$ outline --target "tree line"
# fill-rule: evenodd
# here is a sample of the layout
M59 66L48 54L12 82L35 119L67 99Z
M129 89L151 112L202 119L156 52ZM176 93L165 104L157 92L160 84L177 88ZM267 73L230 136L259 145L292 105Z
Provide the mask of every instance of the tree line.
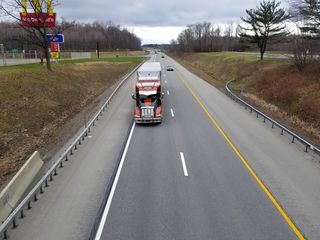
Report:
M97 49L98 46L101 51L111 51L119 49L137 50L141 48L141 40L136 35L126 28L122 27L111 22L77 23L64 21L58 24L55 28L47 33L63 33L65 37L65 43L61 47L66 51L93 51ZM21 31L19 24L12 22L0 22L0 43L4 43L7 50L15 49L24 50L34 50L39 48L36 43L36 39L27 32Z
M222 27L209 22L198 23L187 25L186 29L181 32L176 40L172 40L170 48L174 51L191 52L222 51L243 51L251 48L259 48L261 60L267 48L278 46L278 50L291 51L294 55L294 62L301 71L308 61L316 58L319 59L320 49L319 41L320 37L320 0L291 0L289 12L280 7L280 2L272 1L263 1L255 8L245 10L246 15L241 18L242 24L232 24ZM296 25L296 31L289 30L286 23L290 21Z

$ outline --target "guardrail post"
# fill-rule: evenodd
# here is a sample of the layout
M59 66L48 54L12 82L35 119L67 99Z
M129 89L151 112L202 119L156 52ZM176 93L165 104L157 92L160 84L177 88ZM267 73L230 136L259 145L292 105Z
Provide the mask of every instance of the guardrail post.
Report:
M295 137L293 135L292 139L292 143L294 143Z
M38 201L37 193L35 193L34 196L34 200L35 202Z
M31 201L28 201L27 208L29 210L32 208L31 203Z
M16 219L14 216L13 220L12 224L13 222L13 226L14 230L17 226Z
M307 144L306 147L305 152L309 152L308 151L309 146Z
M4 231L3 235L4 239L8 239L7 229L5 230Z
M283 128L281 128L281 135L285 134L284 133Z
M60 168L63 168L63 161L61 159L60 164Z
M274 122L272 122L272 128L274 128Z
M20 213L20 218L23 219L25 217L23 208Z

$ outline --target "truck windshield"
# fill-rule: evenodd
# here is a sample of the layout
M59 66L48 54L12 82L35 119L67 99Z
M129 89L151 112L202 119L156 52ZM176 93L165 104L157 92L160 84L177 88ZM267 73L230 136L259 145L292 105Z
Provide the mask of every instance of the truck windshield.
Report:
M156 100L157 96L156 94L144 95L146 94L141 94L140 93L139 98L143 103L145 101L143 100L150 99L151 99L152 103L153 102Z

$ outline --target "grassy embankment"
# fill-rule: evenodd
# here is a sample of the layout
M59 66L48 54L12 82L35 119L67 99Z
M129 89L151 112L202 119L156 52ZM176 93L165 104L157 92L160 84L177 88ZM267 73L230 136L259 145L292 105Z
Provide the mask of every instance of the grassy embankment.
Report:
M318 65L311 66L302 73L296 70L289 59L267 59L260 61L257 55L227 52L220 52L218 53L196 53L174 56L177 60L207 81L222 90L228 80L233 79L238 80L231 86L234 90L249 102L253 104L276 119L305 137L320 147L320 69Z
M11 175L16 172L35 150L39 150L43 156L52 147L65 140L63 127L67 123L72 119L87 106L94 103L101 94L118 80L118 79L143 60L139 57L130 57L126 56L122 57L107 56L99 59L86 59L62 61L57 64L53 63L53 72L48 72L45 67L39 64L33 64L5 67L0 67L0 180L0 186ZM83 125L83 119L78 124Z

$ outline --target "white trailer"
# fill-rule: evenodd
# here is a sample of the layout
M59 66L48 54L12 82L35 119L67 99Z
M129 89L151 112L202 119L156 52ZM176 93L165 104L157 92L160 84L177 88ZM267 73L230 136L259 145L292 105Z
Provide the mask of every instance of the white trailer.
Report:
M145 62L137 71L137 80L140 81L161 81L161 66L160 62Z

